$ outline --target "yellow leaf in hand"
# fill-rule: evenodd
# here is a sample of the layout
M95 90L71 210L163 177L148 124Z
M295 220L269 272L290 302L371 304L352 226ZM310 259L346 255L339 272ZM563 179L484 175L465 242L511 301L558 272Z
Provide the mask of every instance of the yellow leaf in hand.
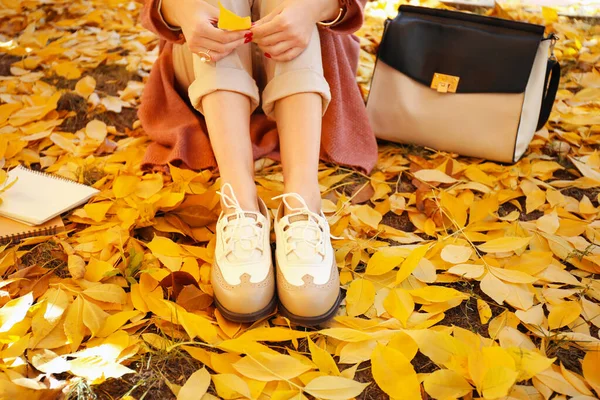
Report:
M436 399L453 399L462 397L472 392L473 389L463 376L454 371L445 369L435 371L429 375L425 379L423 383L426 391L429 395Z
M226 8L219 2L219 6L220 12L218 23L218 28L221 29L231 31L246 30L251 28L251 17L241 17Z
M419 381L416 373L410 361L399 351L393 348L377 345L372 355L372 369L373 377L380 388L392 398L407 400L421 400L421 393Z
M376 294L374 286L372 282L362 279L357 279L351 283L348 289L346 297L346 306L348 315L352 317L363 314L373 305L375 298L375 294Z
M201 398L206 393L211 382L210 375L204 366L202 369L198 370L191 375L186 382L179 392L177 396L177 400L196 400Z
M567 325L571 323L577 319L581 313L582 309L581 305L577 302L573 301L566 301L552 307L548 316L548 321L550 329L557 329Z

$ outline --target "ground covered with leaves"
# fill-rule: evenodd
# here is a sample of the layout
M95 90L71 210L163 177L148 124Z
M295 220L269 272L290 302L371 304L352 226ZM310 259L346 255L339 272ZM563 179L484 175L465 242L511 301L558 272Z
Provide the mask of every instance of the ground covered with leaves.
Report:
M123 0L0 0L0 162L5 170L20 163L96 187L102 192L88 204L64 216L67 231L54 237L34 238L0 247L0 399L239 399L351 399L595 399L600 393L600 282L597 278L600 271L600 26L558 16L552 8L531 14L517 8L489 10L487 14L545 24L561 37L555 53L565 70L556 105L548 126L537 134L525 158L511 166L414 147L381 143L378 165L370 177L333 165L321 165L319 179L333 235L342 238L334 242L345 300L333 322L319 330L296 327L277 314L250 326L227 322L213 307L210 274L214 245L214 227L219 213L218 176L208 171L195 172L170 166L159 172L144 173L138 168L148 142L136 117L141 91L158 52L157 39L138 25L140 3ZM385 16L394 14L397 1L370 2L367 21L360 34L362 47L359 82L365 96ZM278 205L268 200L283 191L281 167L267 159L256 163L259 193L272 210Z

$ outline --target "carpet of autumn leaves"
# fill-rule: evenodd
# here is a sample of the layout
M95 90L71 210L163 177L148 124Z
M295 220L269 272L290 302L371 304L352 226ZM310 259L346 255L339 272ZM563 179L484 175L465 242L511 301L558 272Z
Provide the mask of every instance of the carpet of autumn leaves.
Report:
M96 187L102 192L86 205L64 216L67 231L54 237L34 238L0 247L0 399L237 399L347 399L351 398L438 399L596 399L600 393L600 246L600 25L560 17L549 7L533 15L515 7L487 11L492 15L545 24L561 38L555 52L565 71L555 109L546 128L537 134L526 157L514 165L502 165L411 146L381 143L379 163L370 177L333 165L321 165L320 178L324 209L330 221L345 300L334 321L319 330L296 327L277 315L251 326L229 323L214 309L209 278L214 244L214 226L219 213L218 176L208 171L195 172L171 166L146 174L138 168L148 142L135 116L143 84L158 53L157 39L138 25L139 3L123 0L0 0L0 165L6 170L20 163ZM363 50L358 80L365 96L385 16L394 15L398 1L371 1L366 24L359 33ZM267 159L256 162L258 192L272 210L277 205L269 199L282 192L281 166Z

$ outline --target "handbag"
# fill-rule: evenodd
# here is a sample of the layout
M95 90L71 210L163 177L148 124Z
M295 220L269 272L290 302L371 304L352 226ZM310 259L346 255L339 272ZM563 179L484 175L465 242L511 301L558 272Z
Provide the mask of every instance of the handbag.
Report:
M557 37L552 34L544 36L544 26L452 11L402 5L396 18L387 21L377 58L367 104L369 119L377 138L396 142L414 144L468 156L503 162L516 162L523 156L536 131L546 124L553 106L560 79L560 66L552 52Z

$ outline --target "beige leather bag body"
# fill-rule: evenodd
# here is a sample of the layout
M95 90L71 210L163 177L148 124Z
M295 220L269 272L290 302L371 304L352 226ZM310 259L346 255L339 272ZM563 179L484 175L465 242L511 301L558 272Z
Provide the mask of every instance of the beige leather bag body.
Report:
M415 144L463 155L505 162L516 162L523 156L536 131L542 128L548 120L557 91L560 77L560 66L553 56L549 57L550 49L556 39L554 35L544 36L544 27L536 25L451 11L401 5L397 18L388 20L379 51L367 104L370 121L377 137L394 142Z

